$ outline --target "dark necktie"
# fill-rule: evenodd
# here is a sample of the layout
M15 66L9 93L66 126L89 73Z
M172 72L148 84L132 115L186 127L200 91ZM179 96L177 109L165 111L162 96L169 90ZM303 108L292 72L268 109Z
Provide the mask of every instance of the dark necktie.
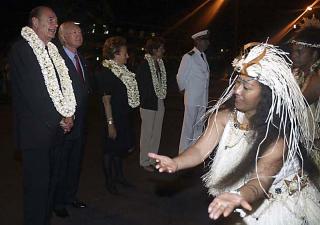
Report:
M79 58L77 54L76 53L74 57L75 59L76 65L76 69L78 73L81 78L81 81L84 82L83 72L82 71Z
M204 61L206 61L204 55L204 53L201 53L201 56Z
M202 53L200 54L205 63L206 63L208 71L209 71L209 66L205 58L205 57L204 53Z

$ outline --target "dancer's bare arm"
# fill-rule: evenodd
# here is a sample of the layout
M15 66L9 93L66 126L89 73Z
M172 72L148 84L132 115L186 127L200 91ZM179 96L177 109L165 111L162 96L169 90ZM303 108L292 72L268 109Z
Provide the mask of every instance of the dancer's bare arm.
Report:
M153 153L149 153L149 157L155 159L157 163L156 168L161 172L175 172L178 170L184 169L196 166L205 160L210 154L217 145L221 137L227 121L230 114L230 110L219 111L217 114L212 114L209 119L207 128L203 134L196 143L191 146L178 156L172 159L168 157L159 155Z

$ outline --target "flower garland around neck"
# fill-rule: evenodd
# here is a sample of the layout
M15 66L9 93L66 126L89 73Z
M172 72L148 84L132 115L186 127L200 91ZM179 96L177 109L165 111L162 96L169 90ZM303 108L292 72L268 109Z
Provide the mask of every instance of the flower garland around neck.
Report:
M158 78L154 60L150 54L145 54L145 58L147 61L151 72L153 85L156 95L159 99L165 99L167 91L167 81L166 70L162 59L157 59L158 64L160 69L160 78Z
M50 97L56 109L62 116L66 117L70 117L74 115L76 107L76 101L72 85L72 82L69 76L68 70L63 59L60 55L56 46L52 43L48 42L47 46L48 48L48 52L44 43L30 27L23 27L21 31L22 36L28 43L32 49L36 57L41 69L42 74L44 78L45 84ZM61 89L56 75L56 70L60 81Z
M128 99L128 103L130 107L134 108L140 105L140 99L138 87L135 77L135 74L129 71L125 65L119 65L113 60L103 60L102 63L103 66L110 69L114 75L120 79L126 87L127 91Z

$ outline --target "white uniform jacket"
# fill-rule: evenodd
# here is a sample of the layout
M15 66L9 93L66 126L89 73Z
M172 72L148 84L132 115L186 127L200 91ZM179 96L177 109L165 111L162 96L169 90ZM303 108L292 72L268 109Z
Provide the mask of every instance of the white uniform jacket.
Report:
M177 82L180 90L185 90L184 97L184 104L190 106L198 106L207 107L208 99L209 75L210 72L208 63L205 55L203 52L203 58L201 57L201 53L195 46L192 50L184 55L181 61L177 76Z

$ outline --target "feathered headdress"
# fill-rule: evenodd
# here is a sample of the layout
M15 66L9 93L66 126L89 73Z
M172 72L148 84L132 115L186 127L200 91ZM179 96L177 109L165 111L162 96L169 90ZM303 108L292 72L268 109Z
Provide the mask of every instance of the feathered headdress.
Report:
M311 19L310 19L307 17L303 17L302 21L303 22L299 23L300 29L313 28L315 28L320 29L320 20L317 18L316 18L315 14L313 14Z
M314 14L310 20L307 16L303 18L301 23L299 23L300 28L297 32L299 35L299 33L309 29L320 29L320 20L317 18L316 18ZM320 44L318 41L315 43L309 43L305 41L300 40L296 40L294 36L290 41L289 39L289 43L300 45L305 47L314 48L320 48ZM316 33L315 35L317 35Z

